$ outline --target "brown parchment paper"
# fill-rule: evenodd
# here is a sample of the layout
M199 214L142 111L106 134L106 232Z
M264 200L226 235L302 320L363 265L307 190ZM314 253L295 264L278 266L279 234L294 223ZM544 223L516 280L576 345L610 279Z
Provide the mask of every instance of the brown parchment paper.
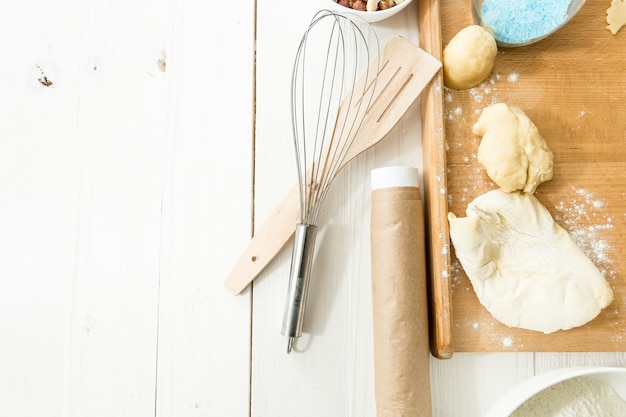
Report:
M371 208L371 245L375 391L377 417L423 417L432 415L432 409L430 388L428 323L424 236L423 208L418 187L394 187L373 190Z

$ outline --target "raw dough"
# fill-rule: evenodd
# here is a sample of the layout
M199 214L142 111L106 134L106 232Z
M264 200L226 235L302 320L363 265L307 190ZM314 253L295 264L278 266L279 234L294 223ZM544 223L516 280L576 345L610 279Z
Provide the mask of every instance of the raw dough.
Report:
M482 136L477 155L478 161L482 164L490 178L505 192L510 192L519 190L529 193L534 193L539 184L552 178L553 172L553 155L534 124L520 108L510 107L503 103L498 103L483 110L480 117L473 127L473 133Z
M626 3L622 0L612 0L611 4L607 12L606 20L608 24L607 28L614 36L626 23Z
M500 190L493 190L476 198L467 208L467 217L460 218L449 212L450 235L457 256L466 273L481 304L499 321L509 326L549 333L581 326L596 317L613 299L612 289L599 270L576 244L567 232L555 222L547 209L531 194L517 192L507 193Z
M443 51L443 64L444 82L447 87L461 90L473 87L485 80L493 68L497 51L497 46L493 35L478 25L473 25L464 28L453 37Z

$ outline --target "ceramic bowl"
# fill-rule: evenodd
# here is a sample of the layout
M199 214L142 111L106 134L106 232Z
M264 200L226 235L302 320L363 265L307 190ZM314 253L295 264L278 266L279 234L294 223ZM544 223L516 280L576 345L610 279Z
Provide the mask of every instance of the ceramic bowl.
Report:
M530 378L513 387L499 398L490 408L484 417L507 417L525 402L542 391L554 385L567 380L583 376L594 378L612 387L621 398L626 399L626 368L585 366L579 366L575 367L568 367L546 372Z
M506 10L499 4L505 4L511 0L471 0L472 15L475 23L482 26L493 34L499 47L517 47L529 45L544 39L557 31L570 21L580 11L586 0L563 0L566 10L564 15L551 14L558 8L549 7L544 10L539 10L528 7L528 11L515 13ZM527 0L523 3L540 5L541 1L537 0L531 1ZM512 4L519 4L514 2Z
M340 5L333 0L326 0L326 7L330 10L340 12L346 14L352 14L370 23L381 21L395 15L407 7L413 0L404 0L403 2L396 5L385 10L371 11L373 12L354 10Z

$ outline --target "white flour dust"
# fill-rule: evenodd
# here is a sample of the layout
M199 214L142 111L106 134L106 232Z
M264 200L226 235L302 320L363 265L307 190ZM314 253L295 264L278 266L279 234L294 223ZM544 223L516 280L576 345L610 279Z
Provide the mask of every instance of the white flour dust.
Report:
M565 198L555 205L555 220L568 231L577 244L602 273L609 282L616 280L618 275L613 265L611 255L613 248L611 237L611 230L616 226L610 213L607 213L607 203L587 190L571 186ZM612 331L608 341L621 345L626 337L626 328L621 316L619 308L615 307L607 312L614 318L611 322Z
M595 198L594 194L582 188L577 188L572 186L566 198L560 201L555 208L556 212L554 216L555 220L568 231L577 244L602 272L606 278L613 278L616 273L613 269L610 257L611 245L606 236L606 232L614 228L613 218L604 210L606 204L603 200Z
M617 417L626 416L626 403L612 387L596 379L589 377L577 377L551 386L530 399L513 412L509 417L599 417Z
M513 345L513 338L509 336L502 338L502 343L504 347L512 347Z
M448 90L444 100L449 104L446 107L446 119L453 120L457 123L473 124L479 115L483 108L500 102L499 95L499 89L503 87L505 92L508 86L498 83L504 78L510 85L519 82L520 76L517 72L513 72L507 75L496 73L492 74L489 78L481 83L477 86L470 89L457 91ZM452 105L455 95L461 97L465 97L469 96L474 104L479 104L474 111L478 114L470 115L464 113L461 107Z

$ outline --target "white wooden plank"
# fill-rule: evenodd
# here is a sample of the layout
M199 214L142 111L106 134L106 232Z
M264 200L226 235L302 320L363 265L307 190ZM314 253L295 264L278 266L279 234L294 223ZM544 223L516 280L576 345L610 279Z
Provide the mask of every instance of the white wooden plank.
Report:
M373 150L353 161L335 181L319 220L320 228L302 336L297 344L297 351L286 355L287 340L280 333L290 262L290 242L254 283L252 382L252 415L290 416L297 412L304 416L374 416L369 247L369 174L374 167L396 164L421 165L419 107L417 103L388 137ZM289 83L296 46L311 18L322 2L302 3L295 4L266 0L258 6L257 67L257 121L255 203L255 215L258 225L295 181L295 168L290 130ZM404 26L413 29L399 32L417 43L416 10L410 6L403 15L375 26L383 45Z
M156 369L156 356L161 210L165 133L165 121L167 82L147 72L136 59L135 50L141 46L137 31L138 22L160 21L163 11L156 5L137 17L124 1L100 2L81 2L80 61L76 158L78 162L76 192L76 241L72 309L69 336L68 365L64 403L68 415L93 415L154 416Z
M158 358L157 416L196 415L249 416L250 294L233 297L222 285L241 248L251 236L253 123L254 4L251 0L229 4L229 13L223 13L211 2L183 1L172 3L173 32L171 49L167 50L167 69L171 84L168 106L166 166L164 187Z
M8 400L1 403L15 416L54 413L60 415L154 415L154 398L160 209L161 205L162 125L164 87L154 84L153 78L139 71L129 46L134 45L133 26L120 3L66 2L32 4L8 17L8 31L3 38L13 40L10 56L16 56L14 72L2 78L11 84L7 100L8 130L18 146L2 155L21 164L13 181L28 198L23 203L4 193L8 213L4 220L11 219L11 210L18 210L25 224L8 235L13 247L15 276L3 275L3 282L27 284L36 290L27 295L14 288L2 293L24 306L32 305L27 316L5 315L17 329L39 328L45 322L46 331L5 334L22 354L8 356L23 383L12 385L10 375L3 373L3 383L11 384Z
M626 367L626 354L622 352L572 352L568 353L536 353L535 358L536 375L554 369L573 366L599 366L622 367Z
M431 359L431 378L433 390L433 416L445 417L480 416L508 389L518 383L534 375L533 353L456 353L450 360Z
M52 412L60 414L63 402L63 376L66 368L67 332L74 246L73 227L74 165L73 156L76 140L76 124L77 56L74 52L78 27L73 15L61 16L45 4L32 3L7 6L0 17L0 54L4 57L0 72L0 227L0 415L42 415ZM39 82L44 67L47 74L58 83L52 89ZM64 2L66 7L74 2Z

